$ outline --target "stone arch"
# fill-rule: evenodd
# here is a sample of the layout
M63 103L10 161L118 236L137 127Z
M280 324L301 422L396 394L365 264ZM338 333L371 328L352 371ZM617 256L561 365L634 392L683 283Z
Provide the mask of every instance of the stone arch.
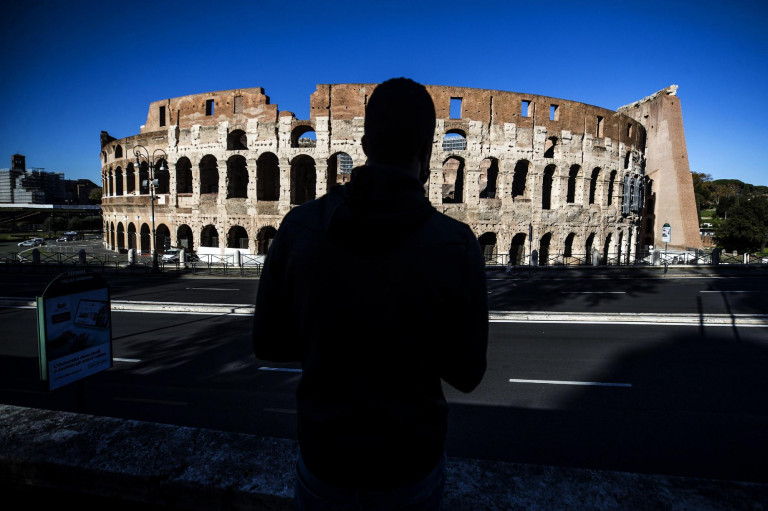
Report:
M227 234L227 248L242 249L248 249L249 238L246 229L238 225L233 225L229 230Z
M245 157L241 155L232 155L227 161L227 198L247 198L247 192L249 177Z
M623 231L619 230L617 238L616 249L615 248L616 256L616 262L620 265L622 261L623 249Z
M227 136L227 150L247 150L248 146L247 137L246 133L240 129L236 129L229 132Z
M591 175L589 193L588 204L594 204L598 199L598 187L601 171L601 167L595 167L592 171Z
M585 264L592 265L592 254L594 243L595 233L591 233L586 237L585 248L585 255L586 253Z
M555 147L559 139L555 136L551 136L546 139L545 145L544 156L546 158L554 158Z
M114 151L115 159L118 159L123 157L123 150L121 145L117 144L118 145L115 145Z
M291 148L311 148L316 147L316 133L314 127L311 125L304 124L294 127L291 133Z
M129 222L127 229L127 239L128 249L137 249L138 247L137 233L135 224L133 222Z
M512 194L513 199L516 197L525 198L527 189L526 185L528 178L529 170L531 165L529 161L524 159L522 160L518 160L513 171Z
M443 172L442 199L442 203L459 203L463 202L464 188L464 174L465 166L463 158L456 156L450 156L444 161L442 166Z
M277 232L277 230L272 226L265 226L260 229L257 234L257 239L256 254L268 254L269 247Z
M606 205L609 206L613 204L613 199L615 190L616 180L617 173L616 170L612 170L609 175L608 186L608 192L607 196Z
M327 161L327 189L329 190L334 186L338 184L343 184L349 181L351 176L351 171L353 167L353 161L350 155L344 152L339 152L332 155Z
M275 201L279 200L280 192L280 177L279 158L273 153L267 152L260 155L256 163L257 201Z
M479 237L478 240L486 263L491 262L495 260L496 252L497 237L495 233L491 232L486 232Z
M290 172L291 190L291 205L299 205L315 199L316 193L316 184L317 178L314 158L306 155L299 155L292 160Z
M126 170L126 191L125 189L127 195L133 195L135 192L135 186L136 182L135 171L133 163L128 163Z
M190 251L194 251L194 245L193 232L191 228L186 224L181 224L177 229L176 242L177 240L176 247L184 249Z
M199 164L200 174L200 194L218 194L219 179L217 159L212 155L208 154L201 159Z
M114 178L114 185L115 189L114 192L116 196L123 196L123 174L121 166L117 166L114 173L115 177Z
M510 247L509 253L510 263L515 266L524 264L525 251L526 235L525 233L517 233L513 238Z
M141 161L139 165L139 195L149 194L149 189L148 185L149 177L149 166L147 161Z
M542 200L541 205L543 210L549 210L552 206L552 192L554 177L556 171L556 167L553 163L545 167L542 178L542 190L541 194Z
M467 146L466 133L460 129L450 129L444 134L442 141L442 149L447 152L450 152L460 150L465 150Z
M566 203L571 203L582 202L576 200L578 196L577 190L578 188L578 181L581 168L578 164L575 164L570 167L568 177L566 199Z
M177 194L189 194L193 193L192 165L190 159L184 156L178 159L176 163L176 190Z
M164 253L165 249L170 248L171 246L171 236L170 229L164 224L162 223L157 226L155 233L155 248L158 253Z
M115 234L116 236L115 229L115 225L114 221L113 221L109 223L109 243L110 247L114 248L116 245Z
M118 222L117 227L117 232L116 247L118 251L123 251L125 248L125 228L122 222Z
M112 168L110 168L107 175L107 196L113 196L114 194L114 172Z
M573 248L576 238L576 234L572 232L566 236L563 245L563 256L569 258L574 256Z
M200 246L203 247L215 248L219 247L219 237L218 232L215 226L211 224L209 224L202 228L200 240Z
M160 159L155 165L154 176L157 182L155 193L162 194L168 194L170 187L170 172L167 163L164 159Z
M492 199L497 197L497 188L499 169L498 159L491 157L484 159L481 163L480 168L481 172L479 186L480 191L479 196L482 199L487 198Z
M540 239L539 248L539 265L544 266L548 265L551 245L552 235L549 231L543 235Z
M603 247L603 264L609 264L611 248L612 248L612 233L608 233L605 239Z
M139 249L141 254L151 253L151 234L149 225L146 223L142 223L140 230L140 245Z

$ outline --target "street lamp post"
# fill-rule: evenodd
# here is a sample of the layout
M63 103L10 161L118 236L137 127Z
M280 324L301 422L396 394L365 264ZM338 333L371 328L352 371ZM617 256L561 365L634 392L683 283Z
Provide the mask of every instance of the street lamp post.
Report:
M159 267L156 247L157 241L156 237L154 205L155 197L155 190L157 183L154 172L155 166L158 160L157 155L162 154L162 165L159 170L164 173L167 169L165 163L167 156L165 152L161 149L154 150L150 157L148 149L141 145L134 146L134 154L136 157L136 167L140 173L140 163L142 158L147 161L148 165L149 175L145 186L143 182L142 185L147 187L150 193L152 236L151 242L152 272L154 273L159 271Z

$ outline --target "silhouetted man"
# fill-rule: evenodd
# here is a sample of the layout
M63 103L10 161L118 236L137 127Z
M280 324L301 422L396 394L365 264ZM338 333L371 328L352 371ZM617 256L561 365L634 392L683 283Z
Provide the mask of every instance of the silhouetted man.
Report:
M433 101L424 86L402 77L378 85L366 106L363 145L368 164L354 169L349 184L332 188L326 196L293 209L286 215L270 247L258 288L253 338L256 357L274 361L300 361L303 370L297 391L298 436L297 503L300 509L316 509L330 501L343 506L332 509L437 509L443 493L447 405L442 390L441 379L463 392L470 392L479 384L485 372L488 325L487 296L483 261L479 244L468 226L436 211L425 196L423 184L428 180L436 117Z

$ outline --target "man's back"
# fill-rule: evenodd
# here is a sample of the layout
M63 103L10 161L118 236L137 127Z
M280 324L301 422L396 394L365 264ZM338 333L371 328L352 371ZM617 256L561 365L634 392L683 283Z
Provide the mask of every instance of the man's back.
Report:
M465 392L477 386L485 370L485 343L476 342L487 337L487 300L480 246L467 226L433 210L417 181L393 168L359 169L351 185L333 190L328 196L298 208L286 216L259 287L279 284L284 303L257 303L255 347L259 358L301 359L303 371L297 394L300 446L308 468L327 481L344 486L386 488L408 484L427 474L443 453L447 409L440 382L441 378ZM370 178L377 180L375 197L361 197ZM281 337L261 345L258 334ZM381 192L396 181L391 193ZM365 203L365 212L354 205Z

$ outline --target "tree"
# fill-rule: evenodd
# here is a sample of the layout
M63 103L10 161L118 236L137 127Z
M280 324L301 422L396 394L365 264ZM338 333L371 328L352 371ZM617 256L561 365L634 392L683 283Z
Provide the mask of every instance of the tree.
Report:
M743 252L763 251L768 241L768 196L756 196L748 200L744 200L729 211L727 219L716 229L715 235L718 243L728 250L735 250Z
M89 202L92 204L100 204L101 202L103 190L99 187L96 187L91 190L89 194Z

